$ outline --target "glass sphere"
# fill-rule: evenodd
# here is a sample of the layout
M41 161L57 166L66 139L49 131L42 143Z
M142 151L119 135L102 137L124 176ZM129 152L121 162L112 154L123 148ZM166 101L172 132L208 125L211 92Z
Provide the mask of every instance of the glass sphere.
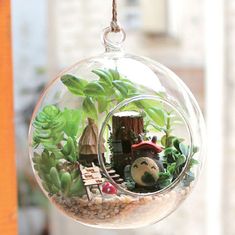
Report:
M63 72L46 88L37 105L33 114L29 134L29 148L30 156L35 175L40 186L51 202L67 215L84 224L96 227L107 228L136 228L154 223L164 218L176 209L192 190L200 171L205 153L204 124L203 118L197 103L189 90L175 74L164 66L149 59L124 53L120 51L108 51L103 54L80 62Z

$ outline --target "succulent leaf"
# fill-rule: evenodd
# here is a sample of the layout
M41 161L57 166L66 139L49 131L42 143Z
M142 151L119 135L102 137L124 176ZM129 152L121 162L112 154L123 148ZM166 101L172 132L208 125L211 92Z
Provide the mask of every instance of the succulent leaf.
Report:
M71 183L71 177L70 173L66 172L62 174L61 179L61 189L64 194L67 195L70 189Z
M72 183L70 191L71 195L76 196L81 196L85 193L85 189L82 181L80 176Z
M47 149L51 149L48 147L57 145L64 137L63 133L63 129L65 126L65 120L60 110L56 106L52 105L49 105L44 107L42 111L37 115L34 122L33 121L33 125L35 128L35 132L34 130L33 136L34 144L33 142L34 147L36 147L40 144L42 144Z
M60 180L59 174L56 168L57 167L52 167L50 171L50 176L53 183L57 188L60 188L62 183Z
M70 92L76 95L82 96L84 95L83 91L85 86L86 86L88 82L87 81L69 74L65 74L67 75L63 75L61 78L62 83L67 87Z

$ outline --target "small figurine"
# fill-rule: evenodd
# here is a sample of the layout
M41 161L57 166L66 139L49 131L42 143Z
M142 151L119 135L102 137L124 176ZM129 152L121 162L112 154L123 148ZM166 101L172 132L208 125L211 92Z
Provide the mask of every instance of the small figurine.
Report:
M102 191L103 193L110 194L117 194L117 190L110 182L106 182L103 184Z
M159 167L158 166L154 160L148 157L140 157L136 159L131 166L131 175L133 179L138 185L143 186L154 186L156 183L158 179L158 174L160 171Z
M92 161L93 162L96 164L98 164L98 148L97 150L98 142L98 128L93 119L89 118L88 119L88 124L84 130L80 138L79 143L79 162L84 165L87 166L91 166ZM101 152L103 155L103 159L104 157L105 148L104 145L104 141L103 139L103 143L101 146Z
M132 158L135 159L139 158L140 157L148 157L153 159L156 163L160 170L160 171L164 171L164 168L162 163L159 157L159 153L163 150L161 146L157 143L157 137L155 136L153 136L151 141L143 141L141 138L140 143L132 145Z

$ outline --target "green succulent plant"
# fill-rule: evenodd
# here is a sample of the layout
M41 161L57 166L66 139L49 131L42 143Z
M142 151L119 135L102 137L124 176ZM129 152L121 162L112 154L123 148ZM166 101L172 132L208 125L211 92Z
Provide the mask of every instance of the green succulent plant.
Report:
M52 105L49 105L44 107L42 111L37 115L33 123L33 125L35 129L33 133L33 147L37 149L37 146L41 144L47 149L54 149L56 145L58 145L64 138L64 134L63 130L65 126L65 120L63 116L61 111L56 106Z
M33 145L34 149L43 149L42 154L34 152L33 162L34 164L34 168L37 172L42 182L42 186L48 193L53 194L59 193L66 196L71 195L80 196L84 194L84 187L77 168L78 154L78 150L76 137L79 133L80 129L79 127L82 121L82 114L81 110L75 110L65 109L62 111L57 107L53 105L48 105L43 108L41 112L38 113L33 123L34 128L33 137Z
M41 179L43 188L49 193L53 195L54 194L59 193L65 196L82 196L84 193L84 186L79 173L77 167L70 170L61 168L60 163L61 160L56 158L53 153L50 154L46 149L40 154L34 153L33 161L34 165L34 169L37 171L38 175Z
M48 150L45 150L41 153L43 154L34 153L33 161L34 165L34 169L37 171L38 175L40 178L41 179L43 188L48 192L53 193L51 194L56 193L59 191L58 186L58 184L54 182L54 178L53 178L50 176L54 173L51 173L51 169L56 167L58 160L53 153L50 154Z

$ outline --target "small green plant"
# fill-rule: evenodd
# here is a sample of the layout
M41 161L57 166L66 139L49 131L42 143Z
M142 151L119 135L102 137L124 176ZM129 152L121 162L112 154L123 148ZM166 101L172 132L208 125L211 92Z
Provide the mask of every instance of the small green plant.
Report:
M105 113L107 114L111 108L116 106L120 102L128 98L146 93L146 89L141 86L137 86L129 80L124 77L120 75L118 71L110 69L99 69L91 71L98 76L98 79L87 83L87 81L69 74L63 75L61 78L62 83L65 85L72 94L82 97L83 99L82 109L84 113L84 118L91 118L97 121L98 114ZM143 112L152 122L161 126L165 125L165 115L162 109L162 106L159 102L139 100L134 102L130 105L123 107L122 110L129 110Z
M81 115L81 110L72 110L66 109L62 111L57 107L53 105L49 105L44 107L42 111L38 113L33 123L35 129L33 133L33 146L36 150L40 145L44 149L48 151L53 153L57 158L63 158L63 157L67 160L72 162L76 162L77 158L77 145L76 138L78 134L79 130L79 126L82 120Z
M163 163L165 170L165 172L160 172L159 174L158 185L161 189L167 186L177 178L182 171L185 165L186 161L189 156L190 152L189 151L189 146L185 145L182 140L175 137L171 140L170 147L165 148L163 158L162 156ZM193 158L194 154L197 152L197 148L195 146L192 153L191 154L191 159L189 167L191 170L194 165L198 164L198 161ZM190 184L190 182L194 180L194 176L192 171L189 171L187 179L184 180L185 184Z
M77 168L70 164L70 168L61 163L60 159L57 159L53 153L50 154L48 150L44 150L41 154L34 153L33 161L34 165L34 169L37 171L42 183L43 188L49 193L53 195L54 194L59 193L66 196L82 196L84 193L84 187L80 176Z
M33 147L36 148L41 144L44 148L52 151L57 148L60 142L64 139L64 135L63 130L65 126L65 120L62 114L62 112L55 106L51 105L43 108L43 109L36 117L33 123L33 125L35 129L33 135Z
M34 167L42 181L42 186L48 193L53 194L59 193L66 196L73 195L81 196L84 192L84 187L80 178L77 167L78 155L77 137L80 133L80 126L82 119L82 114L80 110L73 110L65 109L62 111L57 107L53 105L49 105L44 107L42 111L38 113L33 123L35 129L33 133L33 145L34 149L43 149L41 154L35 152L33 157Z

